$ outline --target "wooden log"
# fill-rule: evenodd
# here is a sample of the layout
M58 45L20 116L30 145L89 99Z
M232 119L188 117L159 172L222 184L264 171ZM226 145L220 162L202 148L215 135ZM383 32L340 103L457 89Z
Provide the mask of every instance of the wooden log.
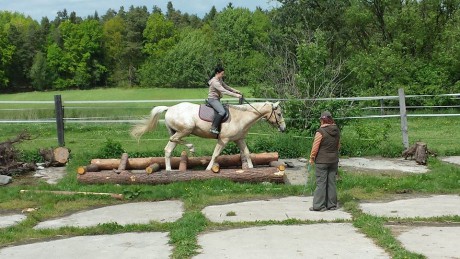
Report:
M100 171L100 170L97 165L90 164L86 166L81 166L77 168L77 173L79 174L83 174L87 172L96 172Z
M50 166L64 166L68 161L70 152L68 148L62 147L57 147L59 148L40 149L39 152L40 154L43 158L47 167Z
M218 163L214 163L211 168L211 171L214 173L219 173L220 171L220 165Z
M180 159L179 167L179 171L184 172L187 170L187 166L188 160L187 153L186 151L182 151Z
M284 162L280 161L271 161L269 164L269 166L278 168L278 170L283 171L285 170L286 166L286 164Z
M143 170L150 165L157 162L163 170L165 167L165 159L162 157L149 157L147 158L129 158L128 161L127 170ZM265 153L251 154L250 156L254 166L259 165L268 165L269 162L278 160L278 152L272 152L270 153ZM239 153L238 155L222 155L216 158L216 162L223 168L234 167L238 167L242 165ZM92 159L90 163L98 165L101 170L117 169L120 163L120 159ZM211 160L211 156L205 156L201 157L188 157L187 167L190 169L199 166L207 166ZM180 162L180 157L171 157L171 167L174 169L178 169Z
M246 170L238 169L220 169L220 173L216 174L209 170L187 170L186 172L174 171L168 171L162 170L154 174L145 174L144 170L133 170L131 171L125 170L118 174L115 173L111 170L104 170L100 172L88 172L82 175L77 175L77 178L80 183L89 184L104 184L108 183L117 184L165 184L177 182L196 180L205 180L215 178L219 178L228 179L235 182L254 183L266 182L279 183L284 183L284 172L280 172L277 168L271 167L261 167Z
M123 153L120 160L119 167L118 165L118 170L125 170L127 169L128 161L128 155L127 153Z
M109 196L116 199L123 199L123 194L109 193L88 192L66 191L55 191L35 190L20 190L20 193L25 193L29 192L34 193L47 193L51 194L68 195L82 194L87 195L96 195Z
M427 144L422 142L416 142L416 148L414 156L417 164L426 165L427 161L427 157L428 153L427 148Z
M145 170L147 174L151 174L151 173L160 171L160 169L161 169L159 164L157 163L153 163L153 164L148 166Z

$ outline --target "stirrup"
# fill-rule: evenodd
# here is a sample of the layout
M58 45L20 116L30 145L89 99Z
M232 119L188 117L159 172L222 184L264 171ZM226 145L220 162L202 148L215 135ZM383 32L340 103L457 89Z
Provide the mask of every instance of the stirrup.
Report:
M213 128L212 129L211 127L210 132L214 134L219 134L220 133L217 129Z

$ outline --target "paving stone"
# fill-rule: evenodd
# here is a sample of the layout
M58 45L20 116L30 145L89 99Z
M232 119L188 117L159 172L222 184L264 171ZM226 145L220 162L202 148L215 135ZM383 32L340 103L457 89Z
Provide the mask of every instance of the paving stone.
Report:
M279 199L261 200L210 206L206 207L202 211L205 216L212 221L221 223L225 221L236 222L248 222L270 220L278 220L280 221L289 219L310 220L323 220L330 221L338 219L351 220L351 215L341 209L330 211L321 212L309 211L309 209L312 205L313 196L303 197L297 197L293 196Z
M453 215L460 215L460 195L436 195L436 196L417 198L398 200L389 202L375 203L362 203L359 205L363 212L369 214L377 216L394 217L407 218L422 217L426 218L429 217L433 217Z
M397 238L407 250L424 255L428 258L460 258L460 248L459 243L460 231L460 227L435 227L427 226L425 227L416 227L397 236Z
M390 258L386 252L360 233L350 223L328 223L326 224L296 225L294 226L279 226L275 225L260 227L255 227L214 232L199 235L198 239L198 243L202 248L199 255L192 257L196 259L209 259L222 258L233 259L286 258L292 259L301 258Z
M27 216L19 214L14 214L16 215L0 215L0 228L3 228L11 226L17 224L23 220L24 220L28 217Z
M413 160L406 160L403 158L392 159L388 158L372 158L356 157L340 159L339 166L344 167L349 167L353 168L349 171L353 171L361 169L372 170L376 170L377 172L386 171L392 171L406 173L426 173L429 171L427 167L423 165L419 165Z
M33 228L35 229L54 228L58 228L66 226L81 227L87 227L94 226L105 223L116 223L120 225L135 224L146 224L152 221L157 221L162 223L167 222L173 222L182 217L183 211L183 203L179 201L161 201L157 202L149 202L129 203L105 207L82 212L79 212L66 217L42 222Z
M153 258L157 259L170 258L172 251L172 246L168 244L168 233L152 232L147 233L127 233L112 235L82 236L63 239L4 248L0 250L0 258L17 259L31 258L36 259L64 258L87 259L94 259L99 258L103 259L120 258Z

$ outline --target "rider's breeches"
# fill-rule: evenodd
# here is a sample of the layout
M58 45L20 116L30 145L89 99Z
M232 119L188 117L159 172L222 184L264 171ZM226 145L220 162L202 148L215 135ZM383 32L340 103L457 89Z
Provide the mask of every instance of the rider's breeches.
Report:
M226 113L226 112L222 104L219 100L210 98L209 97L208 102L220 116L225 117Z

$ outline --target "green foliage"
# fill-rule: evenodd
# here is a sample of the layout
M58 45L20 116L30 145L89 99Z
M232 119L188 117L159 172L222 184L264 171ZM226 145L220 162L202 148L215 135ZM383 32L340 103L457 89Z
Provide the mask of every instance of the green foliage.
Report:
M142 67L140 71L142 86L159 87L176 87L180 88L197 87L207 87L207 80L209 79L210 71L217 63L217 59L213 58L215 50L213 48L211 39L205 30L182 30L180 36L181 40L176 44L168 49L164 49L161 54L156 55L152 55ZM168 73L163 72L168 70Z
M240 151L237 145L233 142L229 142L222 151L222 155L228 155L239 154L240 152Z
M115 141L111 139L106 139L106 140L103 144L103 145L99 150L97 156L101 158L114 158L121 157L122 154L126 152L123 148L121 143L117 141Z
M301 134L303 132L310 136L313 136L320 125L319 119L321 112L326 110L331 112L333 117L341 130L346 125L351 121L345 117L358 116L361 112L358 107L347 101L326 101L304 100L292 100L286 102L284 106L284 117L288 118L287 123L287 130Z
M54 85L57 89L78 88L87 88L97 86L104 77L106 71L105 67L97 57L101 54L102 36L102 26L96 20L87 20L79 24L74 24L69 21L62 22L59 27L63 42L61 47L58 43L51 44L48 48L48 57L47 55L48 64L52 70L57 71L58 78L54 81Z
M391 126L388 122L380 124L369 124L356 122L351 125L353 132L349 130L347 132L347 137L342 139L340 151L341 155L346 156L381 155L379 156L393 157L401 155L401 146L388 142L389 132Z
M254 140L249 147L251 152L255 153L266 152L278 152L280 158L290 158L305 157L307 151L311 145L311 141L306 141L304 138L295 136L290 134L276 134L270 137L266 136L261 136Z

